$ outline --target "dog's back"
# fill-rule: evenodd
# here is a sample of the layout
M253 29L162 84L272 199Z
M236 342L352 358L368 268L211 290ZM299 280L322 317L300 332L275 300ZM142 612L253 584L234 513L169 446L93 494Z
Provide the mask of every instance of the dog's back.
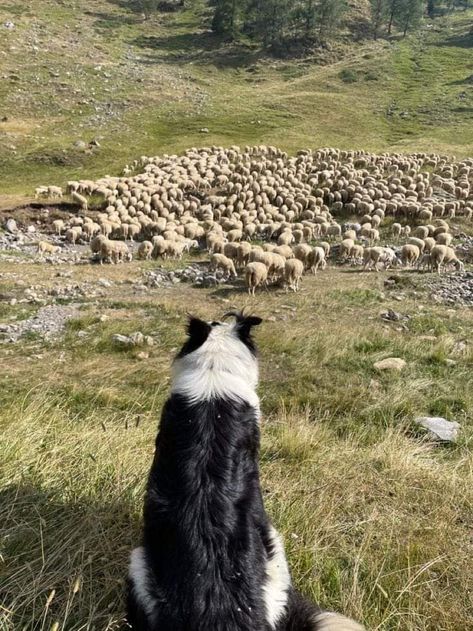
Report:
M128 583L128 622L137 631L305 631L356 630L356 626L335 626L337 619L321 612L317 607L303 601L293 590L281 539L270 523L264 509L259 480L259 402L255 391L258 373L255 349L249 331L260 319L238 316L235 325L190 320L189 338L176 361L171 395L164 407L145 499L143 545L132 552Z

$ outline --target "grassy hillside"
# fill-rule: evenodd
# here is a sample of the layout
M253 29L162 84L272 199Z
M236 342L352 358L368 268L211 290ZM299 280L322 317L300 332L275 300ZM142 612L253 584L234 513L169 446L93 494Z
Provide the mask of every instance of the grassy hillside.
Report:
M15 345L0 345L0 426L2 434L0 484L0 535L3 566L0 573L0 628L12 631L24 629L69 631L122 629L124 579L129 551L139 541L143 487L152 456L158 417L168 390L170 360L183 340L184 314L191 306L193 312L212 320L233 306L247 306L267 320L256 335L261 352L262 474L267 509L284 536L296 584L318 602L361 619L370 631L466 631L473 628L472 578L473 434L472 345L473 311L432 304L418 275L406 273L393 289L384 287L385 274L364 274L352 269L334 269L304 278L302 291L296 295L273 290L249 299L238 286L201 289L181 286L137 292L133 287L154 264L135 261L126 266L60 266L45 265L4 263L0 291L22 299L26 277L41 295L64 286L87 286L78 318L70 322L64 337L46 342L33 333ZM412 419L424 414L443 415L460 422L463 430L457 445L435 445L424 439ZM113 333L130 334L137 330L155 337L156 345L146 348L149 358L139 358L139 349L119 349L112 341ZM38 305L3 303L2 321L31 317ZM408 366L400 373L379 373L372 363L389 356L404 357ZM378 316L390 307L412 317L406 321L387 323ZM108 289L97 283L104 275L113 283Z
M7 204L11 196L29 195L34 186L43 183L64 183L68 178L118 174L126 163L143 153L175 152L191 145L271 142L291 151L301 147L329 145L374 150L416 151L433 150L464 156L473 153L472 10L436 20L419 33L403 40L336 45L332 51L320 50L305 59L281 61L266 58L257 48L220 42L202 27L205 3L199 0L183 13L160 14L146 23L120 0L77 0L73 2L50 0L5 0L0 7L0 121L0 164L0 200ZM100 147L77 148L76 141L88 142L97 139ZM2 26L9 19L16 27L9 31ZM208 127L208 134L199 131Z

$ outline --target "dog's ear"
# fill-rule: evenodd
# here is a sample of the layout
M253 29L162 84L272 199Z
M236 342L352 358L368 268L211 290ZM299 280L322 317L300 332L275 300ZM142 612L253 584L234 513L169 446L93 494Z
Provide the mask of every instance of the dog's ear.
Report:
M256 348L251 334L252 332L252 328L259 325L263 322L262 318L255 316L245 316L242 314L237 316L236 317L236 331L240 340L253 352L256 352Z
M206 322L198 318L189 315L188 318L187 330L188 338L178 355L178 357L182 357L191 353L196 350L205 343L212 327Z
M196 343L200 341L199 346L205 342L209 334L211 329L211 325L204 321L198 318L191 316L189 316L187 328L187 333L190 339Z

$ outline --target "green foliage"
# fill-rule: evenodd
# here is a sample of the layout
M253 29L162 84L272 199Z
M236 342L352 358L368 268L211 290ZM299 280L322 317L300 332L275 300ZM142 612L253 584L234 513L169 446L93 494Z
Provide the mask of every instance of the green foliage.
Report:
M371 22L373 37L376 41L380 34L381 28L385 22L386 17L387 13L387 7L386 0L370 0L370 6Z
M339 74L340 79L345 83L349 83L348 84L357 82L358 78L357 72L353 70L348 68L344 68L346 69L341 70Z
M424 4L423 0L399 0L398 7L394 18L397 24L402 31L404 36L406 36L407 32L418 27L422 18L424 10Z
M157 11L159 4L159 0L136 0L135 4L138 9L141 10L147 19L155 12Z

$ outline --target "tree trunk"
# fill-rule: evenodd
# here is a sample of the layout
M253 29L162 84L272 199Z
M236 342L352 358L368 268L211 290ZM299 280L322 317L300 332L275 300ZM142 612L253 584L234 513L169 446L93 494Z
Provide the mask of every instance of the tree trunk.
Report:
M394 17L394 7L391 9L389 22L388 27L388 34L391 35L392 30L392 26Z

